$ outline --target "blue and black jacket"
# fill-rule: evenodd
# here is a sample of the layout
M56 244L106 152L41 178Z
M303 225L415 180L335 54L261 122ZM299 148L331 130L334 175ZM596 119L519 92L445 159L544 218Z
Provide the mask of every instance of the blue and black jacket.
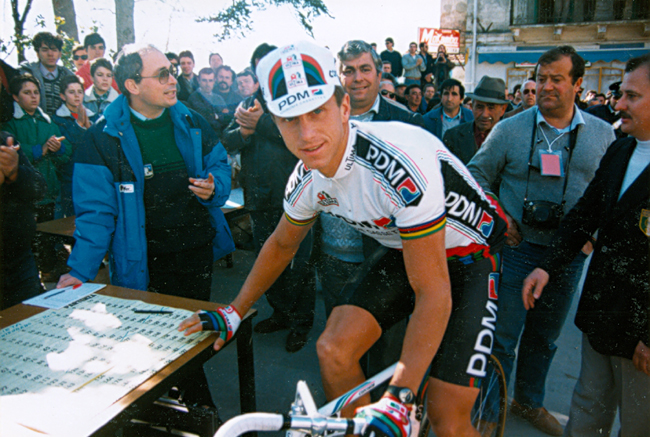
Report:
M131 114L127 98L121 94L104 112L104 117L88 130L84 147L79 149L75 161L73 181L73 192L76 217L75 246L67 264L72 268L71 275L83 281L88 281L95 277L102 259L108 251L110 256L111 284L146 291L149 281L147 262L147 241L145 230L144 182L144 166L139 146L130 120ZM212 129L202 117L181 103L177 103L169 109L174 128L175 140L191 177L206 178L210 172L214 176L215 196L210 202L198 199L210 212L211 222L217 233L213 243L215 260L233 251L234 245L231 234L220 207L224 205L230 193L231 181L231 171L224 148L216 139Z

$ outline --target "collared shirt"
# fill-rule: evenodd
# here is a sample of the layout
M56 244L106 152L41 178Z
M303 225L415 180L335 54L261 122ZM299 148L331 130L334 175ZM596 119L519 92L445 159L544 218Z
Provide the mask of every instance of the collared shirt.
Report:
M474 138L476 143L477 149L477 150L481 147L487 136L490 132L491 130L486 131L482 132L478 130L475 123L474 124Z
M369 110L362 114L354 115L350 116L351 120L364 121L372 121L376 113L377 115L379 111L380 101L380 95L378 94L375 101L373 105Z
M46 66L39 62L39 68L42 75L45 79L53 80L57 78L58 76L58 67L55 66L54 71L50 71L44 67Z
M542 123L552 129L558 134L567 133L573 130L579 125L585 125L584 119L581 112L579 108L574 103L574 115L570 125L563 129L558 129L550 125L538 109L537 114L536 122L539 127Z
M441 138L442 138L447 130L459 125L460 125L461 121L461 114L462 112L460 108L457 114L455 117L449 117L443 109L442 114L443 121L442 125Z
M131 107L129 105L129 108L132 114L137 118L142 121L153 120L153 119L148 118ZM165 110L163 110L159 116L154 118L155 119L159 118L164 114Z
M568 134L580 125L585 125L584 119L580 111L576 105L574 105L574 115L570 124L570 125L562 129L559 129L554 127L548 123L539 110L537 110L536 122L537 124L537 138L545 143L545 147L550 151L555 150L569 149L570 142ZM562 154L565 155L563 159L568 159L568 152ZM536 158L532 161L535 162Z

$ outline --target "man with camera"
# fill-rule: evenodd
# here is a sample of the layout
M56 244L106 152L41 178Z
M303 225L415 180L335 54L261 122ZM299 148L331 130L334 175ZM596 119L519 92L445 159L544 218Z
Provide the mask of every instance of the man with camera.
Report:
M543 406L545 380L557 347L556 343L570 307L587 255L581 252L563 273L554 277L547 286L546 291L533 310L527 312L521 300L522 281L539 262L559 225L560 218L574 206L594 176L601 158L615 137L611 125L581 111L574 105L574 97L581 85L585 62L569 45L548 50L539 59L536 69L536 92L539 108L499 122L468 166L478 183L487 191L500 176L499 198L508 216L507 244L503 251L503 270L499 301L499 315L493 352L501 362L508 380L514 364L515 352L521 334L512 412L524 418L543 431L552 435L561 435L563 430L559 423Z

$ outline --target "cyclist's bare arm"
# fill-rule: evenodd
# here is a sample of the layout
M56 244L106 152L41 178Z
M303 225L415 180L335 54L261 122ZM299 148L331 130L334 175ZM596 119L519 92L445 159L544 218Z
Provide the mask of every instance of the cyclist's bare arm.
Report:
M407 274L416 298L414 310L407 328L402 353L394 375L390 384L402 387L408 387L416 394L425 373L433 358L442 340L451 311L451 290L445 250L445 232L442 230L432 235L413 240L403 240L403 253Z
M284 214L274 232L267 240L263 246L240 292L231 304L241 316L245 315L252 306L277 279L294 257L299 247L312 225L300 226L289 223ZM197 313L180 323L179 330L186 330L186 335L203 330ZM218 338L215 342L215 349L219 349L225 342Z

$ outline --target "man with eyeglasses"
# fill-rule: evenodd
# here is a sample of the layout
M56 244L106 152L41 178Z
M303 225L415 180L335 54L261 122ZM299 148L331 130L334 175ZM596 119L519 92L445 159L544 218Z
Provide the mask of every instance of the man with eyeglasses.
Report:
M95 278L104 255L109 252L112 285L208 301L210 297L213 261L234 250L233 241L220 208L230 195L231 172L226 153L206 120L177 100L176 79L170 73L171 64L164 54L150 45L126 45L118 56L114 72L122 93L104 112L104 118L88 130L85 146L77 150L73 183L76 218L76 243L68 261L72 271L59 279L58 288L82 283ZM204 379L188 384L187 403L214 407Z
M90 70L90 62L95 59L104 57L106 49L106 44L103 38L97 33L91 33L84 38L84 48L87 53L87 59L83 65L75 73L76 75L83 79L84 90L86 90L93 85L92 76ZM119 92L119 88L114 78L113 77L112 87Z
M61 36L56 36L48 32L39 32L34 38L32 43L38 58L38 62L25 62L21 64L20 69L21 73L31 74L39 81L41 93L40 108L51 117L61 105L62 101L60 97L60 83L63 78L74 74L70 70L63 66L58 64L61 54L63 43Z
M213 255L213 239L218 233L210 223L211 217L224 219L219 207L225 203L230 191L230 168L227 163L226 153L205 119L178 101L176 95L176 80L170 73L170 64L165 55L152 46L128 45L120 52L114 74L123 93L104 111L104 119L89 129L86 147L78 151L73 182L77 220L76 244L68 262L73 271L59 279L59 286L73 285L93 279L104 255L108 250L111 260L111 279L113 284L136 289L149 290L209 301ZM226 244L233 241L227 232Z
M536 104L536 83L534 79L527 79L522 85L520 89L520 93L522 98L521 103L518 107L511 111L507 112L503 117L503 119L507 119L535 106Z

